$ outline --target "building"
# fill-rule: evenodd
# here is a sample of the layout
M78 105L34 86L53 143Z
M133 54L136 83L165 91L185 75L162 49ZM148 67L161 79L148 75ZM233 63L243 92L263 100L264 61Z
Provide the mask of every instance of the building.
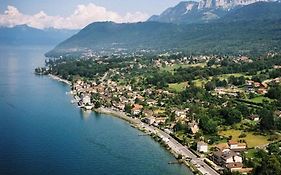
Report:
M222 151L227 150L225 149L229 149L229 145L226 143L219 143L221 144L217 144L215 147L215 149Z
M194 121L189 123L188 122L188 126L192 134L196 134L199 130L198 124Z
M184 110L176 110L175 113L176 117L182 118L186 118L186 111Z
M143 116L146 117L150 117L154 116L154 112L151 110L143 110Z
M253 121L259 121L260 119L258 115L255 115L253 114L248 117L248 118Z
M201 141L197 143L197 151L199 152L203 152L204 153L208 152L208 144L202 141Z
M157 103L157 101L152 99L148 99L147 102L148 105L151 106L158 104Z
M237 163L233 162L235 163L230 163L226 165L226 168L230 170L231 172L235 172L236 171L240 172L243 167L243 164L241 163Z
M151 125L155 122L155 118L153 117L146 117L148 118L144 118L143 121L144 122L150 125Z
M91 99L89 95L85 95L84 97L83 95L82 101L84 105L89 104L91 104Z
M242 157L237 153L229 149L225 149L224 151L219 150L214 152L213 154L213 158L215 162L219 165L224 166L222 167L226 167L229 165L227 164L234 163L242 163L243 161L242 162Z
M247 146L246 143L240 143L236 141L230 140L228 141L229 147L230 149L234 151L242 151L246 150Z
M132 110L132 114L135 115L139 115L141 112L143 108L143 106L138 104L134 104Z

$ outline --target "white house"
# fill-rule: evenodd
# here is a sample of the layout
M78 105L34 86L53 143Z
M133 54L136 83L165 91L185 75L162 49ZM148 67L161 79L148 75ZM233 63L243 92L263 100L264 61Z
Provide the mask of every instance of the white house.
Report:
M197 143L197 151L199 152L203 152L204 153L208 152L208 144L202 141L201 141Z
M236 151L242 150L240 151L242 151L246 149L247 148L247 144L245 143L240 143L236 141L230 140L228 141L229 147L230 149Z
M91 99L89 95L86 95L82 98L83 104L90 104L91 103Z

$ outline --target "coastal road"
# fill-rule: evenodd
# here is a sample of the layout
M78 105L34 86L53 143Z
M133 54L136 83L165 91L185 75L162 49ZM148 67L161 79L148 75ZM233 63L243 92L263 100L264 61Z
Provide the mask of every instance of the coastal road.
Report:
M206 164L202 158L199 158L186 147L181 144L165 132L155 127L142 123L143 128L153 133L155 133L166 142L171 149L178 154L180 154L184 157L190 159L190 161L202 174L207 175L218 175L220 174L213 169L207 164Z
M134 124L141 128L142 128L148 132L153 133L159 136L162 140L166 142L166 143L175 153L180 154L185 158L190 160L190 163L194 165L202 174L207 175L218 175L220 174L213 169L207 164L206 164L202 158L199 158L186 147L181 144L167 133L157 128L158 127L151 126L142 122L141 123L141 119L128 117L124 112L120 112L116 110L112 109L104 108L100 108L99 112L111 114L118 116L123 119L129 121L129 122Z

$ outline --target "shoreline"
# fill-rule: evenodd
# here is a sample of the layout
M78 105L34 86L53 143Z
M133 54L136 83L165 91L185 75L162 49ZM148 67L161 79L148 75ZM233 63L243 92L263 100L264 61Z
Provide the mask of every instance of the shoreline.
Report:
M194 174L204 174L207 172L201 172L196 166L196 165L191 162L186 160L187 159L177 159L179 155L183 156L182 152L182 148L178 149L180 147L185 147L173 139L172 138L171 136L167 137L166 134L162 134L165 132L153 126L151 126L142 122L138 119L129 117L125 112L116 111L110 108L106 108L100 107L102 108L95 109L92 111L102 114L106 114L111 116L112 117L116 117L121 119L129 123L133 127L146 134L161 145L176 158L177 163L178 164L183 164ZM171 142L165 140L165 138L169 140L174 140ZM167 163L171 165L171 162ZM176 162L172 162L172 164L174 163ZM174 143L173 142L176 142L176 144ZM188 155L187 158L189 158Z
M48 74L49 77L60 82L62 82L69 85L70 87L72 84L70 81L63 79L58 76L52 74Z
M207 165L204 161L199 158L194 154L186 147L177 141L168 134L156 127L143 123L140 119L136 118L129 117L125 112L117 111L110 108L107 108L101 107L99 108L90 110L91 112L95 112L97 113L110 115L112 117L116 117L121 119L130 124L131 126L148 135L157 142L161 145L168 151L176 158L179 164L183 163L193 174L198 174L219 175L219 173ZM70 86L71 88L72 84L72 83L55 75L49 74L50 78L51 78L60 82L62 82ZM183 159L177 159L179 155L183 156ZM158 137L160 139L156 140L154 136ZM205 165L201 167L197 166L201 164ZM209 167L209 170L204 169L207 167ZM188 160L186 159L190 159L190 161Z

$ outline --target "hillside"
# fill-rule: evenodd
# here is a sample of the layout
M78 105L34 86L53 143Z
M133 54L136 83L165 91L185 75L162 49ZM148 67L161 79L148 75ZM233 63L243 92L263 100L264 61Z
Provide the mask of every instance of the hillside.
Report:
M60 44L46 55L57 57L61 55L71 55L75 54L79 55L86 52L97 51L108 51L112 53L117 50L138 51L143 49L152 51L175 50L195 54L262 54L269 51L280 51L281 49L281 34L281 2L258 2L241 7L233 10L223 17L208 23L177 24L173 23L145 22L142 23L120 24L109 22L92 23L75 35Z
M281 36L281 20L275 21L262 21L222 23L199 24L181 25L150 22L131 24L101 23L95 23L91 24L72 37L60 44L53 50L48 53L47 56L58 56L68 54L73 54L82 53L89 49L95 51L116 49L139 50L143 49L156 50L173 49L193 53L239 54L244 53L263 53L269 50L281 50L281 38L275 36Z

